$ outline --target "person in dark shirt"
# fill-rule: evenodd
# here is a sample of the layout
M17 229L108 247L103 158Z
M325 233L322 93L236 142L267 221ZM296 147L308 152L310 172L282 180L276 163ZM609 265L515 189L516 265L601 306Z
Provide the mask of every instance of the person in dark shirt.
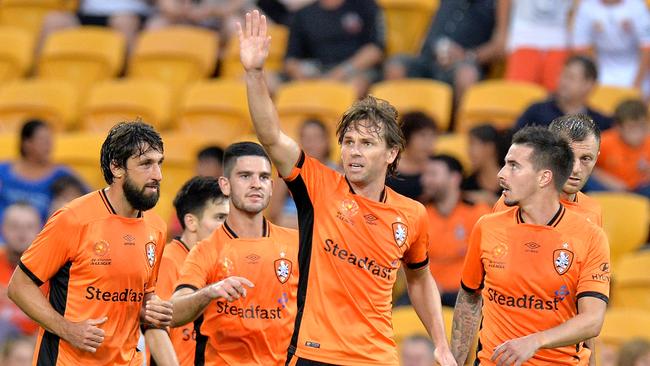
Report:
M517 120L514 130L516 131L527 125L534 125L547 126L555 119L564 115L582 113L589 115L602 131L610 128L613 122L611 118L594 110L587 105L587 100L597 81L598 75L597 67L591 58L584 56L572 56L566 62L563 70L559 77L557 92L546 101L532 104Z
M422 194L421 175L428 161L429 156L432 152L437 131L435 122L428 116L421 112L410 112L403 115L401 119L401 129L405 139L405 148L399 161L397 168L397 176L388 176L385 184L398 193L410 198L419 200Z
M293 18L290 28L285 64L285 71L290 78L296 80L312 78L326 78L342 81L350 81L360 95L364 94L370 82L378 76L374 69L382 61L384 46L384 27L380 11L374 0L318 0L318 1L298 11Z
M502 166L506 151L503 143L506 139L509 144L509 135L499 131L493 126L489 124L484 124L472 128L469 132L469 138L468 153L473 169L472 174L464 179L461 186L464 199L473 203L482 203L492 206L498 199L501 194L501 189L498 183L497 175Z

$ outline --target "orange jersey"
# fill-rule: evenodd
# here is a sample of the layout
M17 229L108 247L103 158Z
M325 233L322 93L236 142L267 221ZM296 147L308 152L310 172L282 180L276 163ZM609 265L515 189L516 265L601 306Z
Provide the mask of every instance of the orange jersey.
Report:
M577 213L562 207L548 225L535 225L523 223L519 207L481 217L475 226L470 237L470 246L465 262L462 277L462 287L468 291L481 291L483 302L483 319L479 336L478 357L481 365L495 365L490 359L495 348L503 342L552 328L576 316L578 299L585 296L597 297L607 302L609 294L610 264L609 248L606 236L602 229L590 223ZM530 365L588 365L590 351L581 345L574 345L549 349L541 349L525 364Z
M581 215L589 221L601 227L602 227L602 209L598 201L581 192L577 192L574 201L560 200L561 204L565 206L568 210L573 211ZM498 212L507 210L511 208L504 204L503 196L502 195L493 207L492 212Z
M247 278L254 284L254 288L248 289L247 296L231 303L223 299L212 301L194 323L196 330L196 364L215 365L284 365L296 311L296 297L298 278L297 258L298 242L298 231L274 225L264 219L264 236L260 238L241 238L225 223L208 238L198 243L190 252L182 268L178 288L187 287L199 289L233 275Z
M490 212L490 208L483 204L474 205L460 202L447 217L439 214L435 207L430 205L426 207L429 219L428 231L430 242L428 247L429 267L439 289L443 292L455 292L459 289L464 260L468 245L469 235L474 225L482 215Z
M393 336L391 313L392 308L391 295L401 260L412 269L426 268L428 239L426 210L422 204L398 194L386 187L379 202L367 199L356 194L343 175L329 168L303 153L290 175L285 179L297 206L300 231L300 279L298 297L298 312L290 352L301 358L339 365L398 365L396 346Z
M190 250L187 247L178 237L166 245L161 261L158 279L156 287L156 294L161 298L166 300L171 298L180 275L183 264ZM170 329L169 336L181 366L190 366L194 365L194 360L196 340L196 336L193 324L189 323L184 326ZM155 365L154 359L150 358L150 365Z
M164 247L166 228L164 222L152 212L146 212L138 218L126 218L116 214L103 191L96 191L72 201L66 206L52 215L41 232L23 255L19 264L22 270L39 286L46 281L50 283L49 300L53 308L71 322L108 317L107 321L100 326L105 332L105 339L95 354L79 350L57 336L41 329L33 360L33 365L60 365L81 364L142 365L143 356L136 348L139 336L140 312L145 294L154 291L158 270Z
M8 285L12 275L16 267L10 262L5 248L0 247L0 286L4 286L6 288Z
M616 129L603 132L601 141L600 154L597 164L598 167L608 173L620 179L626 184L628 189L632 190L636 189L639 185L650 183L650 136L646 137L640 147L634 148L624 143Z

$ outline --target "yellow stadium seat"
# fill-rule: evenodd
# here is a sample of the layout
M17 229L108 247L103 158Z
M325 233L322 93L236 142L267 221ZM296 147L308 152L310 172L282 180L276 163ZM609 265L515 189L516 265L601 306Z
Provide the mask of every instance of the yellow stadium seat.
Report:
M64 130L70 128L74 123L77 116L78 98L75 88L70 84L64 81L44 80L17 80L0 87L0 131L16 132L25 120L31 118L39 118L48 122L57 130Z
M17 133L13 132L5 132L0 134L0 161L5 160L11 160L16 159L19 155L19 137Z
M645 243L648 236L648 226L650 222L650 204L647 198L643 196L630 193L624 193L598 192L589 195L600 203L602 207L603 217L603 226L609 240L611 257L612 263L616 264L618 259L624 254L635 250Z
M400 53L409 54L413 55L418 53L426 36L427 31L439 6L439 0L378 0L378 4L382 8L384 12L387 30L387 54L392 55Z
M306 118L320 118L328 127L332 136L335 131L336 125L341 116L355 101L355 91L353 87L344 83L327 80L309 80L307 81L298 81L289 83L280 88L277 94L276 103L278 111L284 131L292 137L297 138L299 127Z
M606 343L614 345L620 345L625 342L637 338L641 338L650 341L650 311L647 309L626 309L610 308L606 313L604 323L600 334L598 338Z
M469 174L472 168L468 153L468 147L469 139L466 134L456 133L448 133L450 134L441 135L437 137L434 143L434 152L437 154L446 154L454 157L461 163L465 174Z
M613 286L611 298L613 307L618 307L644 309L650 309L650 250L644 250L646 251L632 252L623 255L618 261L614 263L613 272Z
M272 39L268 57L264 67L267 70L278 72L282 70L288 41L288 36L289 32L287 27L279 25L273 25L269 24L268 33ZM244 72L240 62L240 56L239 41L237 37L232 37L228 43L225 56L223 60L220 76L228 78L238 78L243 76Z
M478 83L471 87L465 94L461 103L458 118L457 132L466 132L476 125L488 122L500 129L510 128L529 105L545 98L547 93L543 87L531 83L497 80L490 80Z
M102 134L81 132L70 132L58 134L57 133L53 153L53 158L55 162L68 165L93 189L99 189L107 185L103 177L100 165L100 153L102 144L105 139L106 135Z
M34 38L26 31L20 28L5 26L0 26L0 43L2 46L0 49L0 83L24 77L28 72L32 64L34 48Z
M146 31L140 34L129 62L128 76L136 78L150 78L162 81L172 85L176 90L189 82L209 77L213 72L217 62L219 37L216 33L203 28L184 26L173 26L158 30Z
M219 131L214 134L222 147L228 145L243 133L251 132L252 128L249 115L245 84L237 80L220 80L199 82L187 88L181 104L178 120L178 129L184 133L203 134L214 131Z
M119 74L123 66L126 48L126 40L120 32L104 27L95 27L89 26L63 30L53 33L46 40L38 64L38 74L39 78L62 79L73 82L83 90L95 82L115 77Z
M105 81L95 85L90 91L87 101L82 110L82 127L88 131L105 133L114 125L119 122L139 118L159 129L165 128L169 120L172 100L171 88L161 82L153 80L124 79L124 80Z
M41 30L43 21L48 12L55 10L73 10L77 8L78 0L2 0L0 3L0 25L16 26L28 30L35 40Z
M404 79L406 80L384 81L373 85L369 94L388 101L395 106L401 115L407 112L416 111L424 112L434 119L439 130L446 131L449 126L452 103L452 90L449 85L441 82L427 79Z
M628 99L638 99L643 98L639 89L621 87L604 85L597 85L588 98L588 105L597 110L608 115L613 115L616 108L620 103Z

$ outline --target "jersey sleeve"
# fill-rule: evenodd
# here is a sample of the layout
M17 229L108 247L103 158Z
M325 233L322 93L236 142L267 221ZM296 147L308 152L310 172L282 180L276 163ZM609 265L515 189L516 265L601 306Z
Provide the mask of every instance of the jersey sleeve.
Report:
M179 269L177 268L174 260L166 255L163 255L162 259L160 263L159 273L158 280L156 286L156 293L160 298L165 300L170 299L174 291L174 288L178 274Z
M485 273L481 257L482 224L483 220L480 218L474 227L470 235L468 249L465 260L461 277L461 287L467 291L475 292L483 288L483 281Z
M52 215L30 246L21 257L19 265L22 270L39 286L46 282L63 267L67 262L73 262L79 247L81 229L76 216L69 208L63 208Z
M283 177L290 191L298 209L304 208L305 204L309 202L317 195L326 196L326 191L335 187L338 179L342 179L341 174L319 162L318 160L307 155L302 151L300 157L291 172L287 177Z
M180 272L180 277L176 284L176 290L187 287L196 290L200 289L212 282L211 269L212 267L218 265L215 263L210 263L211 258L213 258L209 250L206 250L207 241L202 241L193 247L184 262Z
M579 49L583 49L591 47L593 43L593 26L591 17L588 10L589 2L582 1L577 9L575 18L573 23L572 36L572 47Z
M413 240L404 255L402 259L406 267L413 270L422 268L429 264L428 251L429 240L428 227L428 216L425 209L422 205L418 205L418 215L416 219L417 220Z
M608 240L603 230L594 226L593 227L593 233L585 260L581 267L578 281L577 292L577 299L588 295L599 298L608 303L610 284L610 257Z
M166 235L164 231L160 231L158 237L156 244L156 249L154 266L150 277L145 287L145 293L150 293L155 291L161 264L165 245L166 239Z

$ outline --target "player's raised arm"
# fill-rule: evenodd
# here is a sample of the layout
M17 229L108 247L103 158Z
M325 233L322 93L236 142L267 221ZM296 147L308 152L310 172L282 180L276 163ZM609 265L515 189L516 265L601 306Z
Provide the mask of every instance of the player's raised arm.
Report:
M267 85L263 68L268 55L271 40L267 33L267 26L266 17L256 10L246 14L245 27L238 23L238 30L240 46L240 56L241 62L246 72L247 93L250 112L257 137L268 153L282 176L288 176L300 156L300 149L297 143L281 131L278 113L271 99Z

